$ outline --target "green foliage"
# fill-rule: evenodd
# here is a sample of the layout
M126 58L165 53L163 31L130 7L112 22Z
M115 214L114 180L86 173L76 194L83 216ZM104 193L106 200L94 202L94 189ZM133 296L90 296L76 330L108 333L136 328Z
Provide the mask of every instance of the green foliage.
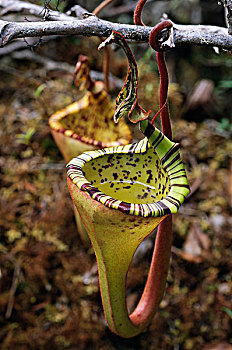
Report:
M219 88L230 89L232 89L232 80L221 80L219 83Z
M58 11L63 12L64 9L67 4L67 1L63 0L40 0L39 3L41 6L45 6L52 9L53 10L60 10Z
M46 87L46 84L40 84L42 85L38 85L40 86L35 90L34 95L36 98L40 97L40 96L42 92Z
M33 128L29 128L26 133L18 134L16 135L17 141L17 142L22 144L29 145L31 141L31 139L35 132L35 129Z
M232 320L232 310L229 309L225 307L223 307L222 310L224 310L230 317Z
M222 118L220 121L220 122L217 128L219 132L220 131L227 131L232 132L232 124L228 118Z

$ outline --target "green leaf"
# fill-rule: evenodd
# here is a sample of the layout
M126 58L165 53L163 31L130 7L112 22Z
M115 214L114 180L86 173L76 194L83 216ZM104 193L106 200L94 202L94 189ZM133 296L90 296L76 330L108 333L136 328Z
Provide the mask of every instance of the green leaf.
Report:
M229 309L225 307L222 307L222 310L226 312L230 317L232 320L232 310Z

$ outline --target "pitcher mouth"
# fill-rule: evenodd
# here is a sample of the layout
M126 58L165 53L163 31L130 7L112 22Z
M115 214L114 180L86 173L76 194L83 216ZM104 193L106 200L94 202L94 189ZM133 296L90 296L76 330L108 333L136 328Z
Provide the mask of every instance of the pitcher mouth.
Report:
M68 137L82 142L91 145L101 148L128 144L131 140L131 134L129 128L124 121L117 128L113 122L113 115L114 111L108 96L103 90L98 96L93 96L92 92L88 92L81 99L54 113L49 119L49 124L52 130L63 134ZM95 106L95 114L97 109L105 111L100 113L100 118L94 118L94 114L91 115L91 102L97 103Z
M98 201L110 208L118 210L135 216L152 217L160 217L177 212L185 197L184 192L189 193L187 182L179 185L175 185L175 179L179 175L183 176L184 171L182 167L179 170L179 164L178 160L168 166L163 166L167 161L166 156L161 161L146 137L138 143L115 147L107 148L101 150L86 152L72 160L67 166L67 172L69 177L72 181L80 190L88 192L93 199ZM179 145L174 143L170 154L175 155L175 152L179 154Z

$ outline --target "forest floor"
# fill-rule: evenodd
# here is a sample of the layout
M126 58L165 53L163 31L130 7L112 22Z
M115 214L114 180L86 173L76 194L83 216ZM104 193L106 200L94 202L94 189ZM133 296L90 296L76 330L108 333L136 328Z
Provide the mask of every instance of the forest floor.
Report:
M174 218L174 233L171 263L165 296L156 315L148 328L135 338L125 340L111 333L105 322L100 296L95 256L92 248L84 245L77 231L71 201L67 187L65 163L51 136L48 119L51 114L77 99L77 91L72 82L72 76L61 71L49 71L43 65L36 62L14 59L9 56L1 59L0 104L0 251L0 349L5 350L71 349L86 350L90 349L107 350L121 349L190 350L232 350L231 303L232 281L232 229L231 207L232 203L232 151L231 132L222 127L220 122L212 119L196 123L179 117L172 119L175 141L181 143L181 152L193 193ZM150 236L145 242L130 269L127 281L128 305L137 301L143 289L151 257L154 237Z

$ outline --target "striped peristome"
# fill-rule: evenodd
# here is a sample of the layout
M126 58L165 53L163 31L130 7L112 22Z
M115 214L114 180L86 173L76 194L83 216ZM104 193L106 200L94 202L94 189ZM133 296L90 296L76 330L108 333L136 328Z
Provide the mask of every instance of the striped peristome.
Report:
M140 121L140 128L145 136L140 142L123 146L112 147L93 151L86 152L75 158L67 165L67 172L69 177L78 188L89 193L92 198L100 202L110 208L119 210L128 214L145 217L158 217L170 214L176 213L186 197L190 192L184 167L180 157L179 148L179 144L172 142L165 136L147 120ZM139 166L136 162L136 154L146 154L150 148L153 148L159 159L162 165L162 171L166 172L170 182L170 189L167 194L160 200L147 203L131 203L116 199L102 192L90 182L87 179L83 170L85 165L95 159L99 159L99 165L103 156L109 155L109 168L112 155L123 156L130 155L131 159L130 165L134 167ZM155 166L151 161L147 174ZM130 184L133 191L133 180Z

